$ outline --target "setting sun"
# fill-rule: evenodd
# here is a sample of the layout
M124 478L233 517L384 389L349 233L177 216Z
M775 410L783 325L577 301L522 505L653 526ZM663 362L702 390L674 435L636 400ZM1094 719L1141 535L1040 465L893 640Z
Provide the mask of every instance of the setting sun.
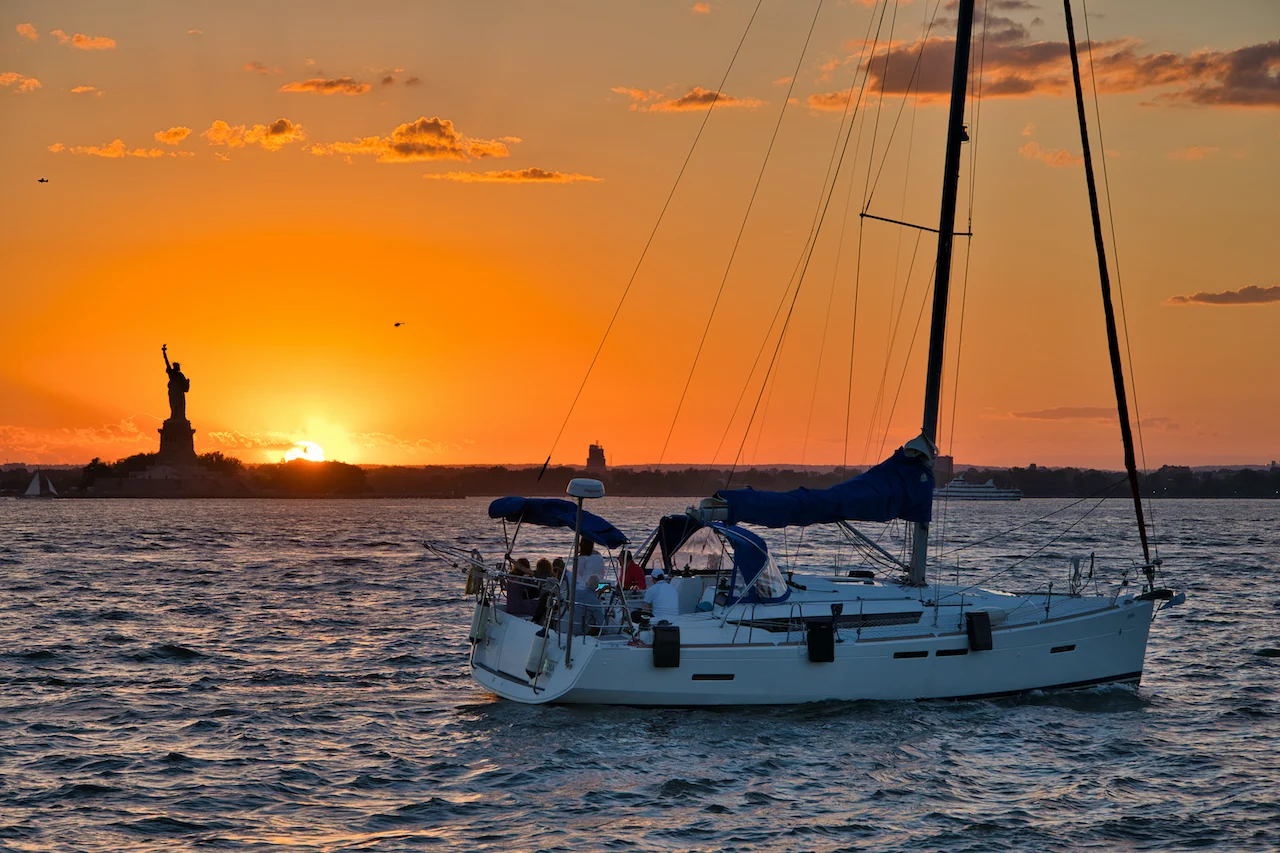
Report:
M287 462L299 459L314 462L321 462L325 461L324 449L318 444L307 441L299 441L284 454L283 461Z

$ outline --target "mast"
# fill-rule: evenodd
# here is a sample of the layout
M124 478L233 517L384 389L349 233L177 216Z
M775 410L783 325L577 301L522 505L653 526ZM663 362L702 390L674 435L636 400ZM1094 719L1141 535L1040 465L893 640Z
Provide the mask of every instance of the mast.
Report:
M1144 561L1150 568L1151 560L1135 458L1134 445L1126 396L1125 382L1110 287L1109 275L1092 163L1070 0L1064 0L1065 18L1083 152L1084 166L1091 210L1093 230L1097 254L1109 352L1124 451L1125 463L1134 503ZM1147 568L1148 578L1154 588L1154 569Z
M963 122L975 0L960 0L945 157L930 337L928 353L922 432L932 456L936 445L945 341L945 335L962 143L967 140ZM923 586L926 582L926 568L928 549L929 524L916 522L914 526L914 536L909 581L912 586Z

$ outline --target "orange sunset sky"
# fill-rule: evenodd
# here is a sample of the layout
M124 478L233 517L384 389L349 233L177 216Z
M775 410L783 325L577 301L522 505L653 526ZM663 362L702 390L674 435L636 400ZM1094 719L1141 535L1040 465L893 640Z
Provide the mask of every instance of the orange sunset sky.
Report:
M955 12L935 2L822 2L809 46L800 56L818 2L764 0L723 88L719 88L756 0L563 2L63 2L7 0L0 7L0 303L5 331L0 367L0 460L70 464L155 450L167 405L161 343L193 381L188 406L198 449L269 462L298 440L320 443L329 457L366 464L540 463L546 456L717 89L721 95L553 457L580 464L592 439L603 443L613 464L730 462L740 446L747 463L859 464L875 461L919 430L928 316L908 349L934 264L933 235L860 218L858 210L936 227ZM1272 0L1093 0L1088 7L1092 57L1106 161L1147 464L1263 463L1280 455L1280 4ZM958 222L972 221L971 257L957 239L941 444L965 463L1120 466L1121 460L1061 4L1044 0L990 0L974 26L983 99L970 110ZM779 327L769 325L799 262L842 129L849 86L861 91L848 150L775 367L760 390ZM673 431L672 420L722 278L726 284ZM776 124L778 134L728 275L724 274ZM1075 3L1077 35L1084 42L1085 9Z

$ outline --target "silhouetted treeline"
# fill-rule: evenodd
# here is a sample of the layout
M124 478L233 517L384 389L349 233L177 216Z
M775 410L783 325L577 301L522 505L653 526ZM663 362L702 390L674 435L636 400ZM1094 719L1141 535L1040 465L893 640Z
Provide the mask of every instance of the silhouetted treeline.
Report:
M1273 462L1269 469L1222 469L1197 471L1183 466L1166 466L1138 477L1143 494L1152 497L1187 498L1280 498L1280 466ZM1114 486L1113 494L1121 497L1129 494L1126 476L1122 472L1072 468L1043 468L1033 465L1026 468L994 469L967 469L962 476L967 483L983 483L992 479L997 486L1019 488L1025 497L1082 497L1105 494Z
M239 460L217 452L200 455L199 463L208 469L245 480L251 495L389 495L443 497L517 495L562 496L570 478L585 476L603 480L609 495L638 496L705 497L724 487L730 471L726 469L691 468L662 470L618 468L596 473L565 466L550 467L539 481L539 467L494 467L394 466L364 468L340 462L317 463L300 460L280 464L246 465ZM1153 497L1184 498L1280 498L1280 465L1273 463L1269 469L1235 469L1196 470L1168 465L1141 477L1143 494ZM968 469L960 475L968 482L983 483L992 479L998 486L1019 488L1025 497L1127 496L1128 488L1122 472L1074 468L1044 468L1035 465L1005 469ZM36 470L43 470L62 494L84 491L99 477L128 478L131 473L143 471L156 462L157 454L137 454L108 464L97 457L82 469L55 470L19 468L0 472L0 493L18 494L25 490ZM735 472L730 486L783 491L799 487L825 488L856 474L859 469L825 471L778 468L751 468Z
M551 467L539 478L539 467L454 467L390 467L374 468L367 471L370 491L383 494L425 495L442 497L475 495L490 496L507 495L562 496L570 480L576 477L590 477L604 482L607 494L621 496L669 496L688 497L707 496L725 485L729 470L688 468L677 470L610 469L601 473L569 467ZM787 469L753 469L736 471L731 486L748 486L760 489L783 490L804 486L823 489L847 477L836 472L798 471Z
M197 463L208 471L244 480L246 494L266 496L321 495L357 495L369 492L365 471L357 466L340 462L313 462L298 460L276 464L248 466L238 459L217 451L197 456ZM128 479L131 474L142 472L158 462L158 453L135 454L109 464L96 457L79 472L65 471L68 490L73 485L87 491L100 478ZM50 472L56 487L63 489L56 472Z

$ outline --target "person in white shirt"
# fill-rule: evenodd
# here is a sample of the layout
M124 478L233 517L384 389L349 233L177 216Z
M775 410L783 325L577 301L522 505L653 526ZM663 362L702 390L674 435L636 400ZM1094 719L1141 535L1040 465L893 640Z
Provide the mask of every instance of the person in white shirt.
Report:
M591 540L583 537L580 542L578 563L576 569L578 576L585 579L593 575L600 577L605 577L605 567L603 557L594 552L594 545Z
M652 582L646 589L644 593L644 601L652 606L653 621L671 620L679 615L679 596L666 578L665 573L661 567L653 568L651 578Z

